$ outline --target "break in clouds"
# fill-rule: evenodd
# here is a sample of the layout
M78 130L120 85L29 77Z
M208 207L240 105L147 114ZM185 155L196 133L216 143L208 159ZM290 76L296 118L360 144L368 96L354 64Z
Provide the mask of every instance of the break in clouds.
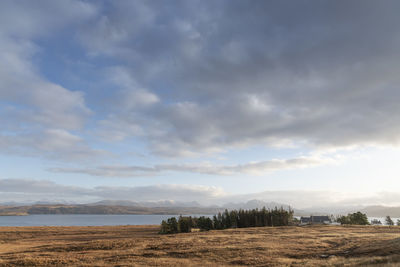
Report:
M397 144L400 136L400 77L398 73L400 58L399 1L305 1L176 1L167 3L159 1L70 1L61 2L47 1L2 1L0 11L0 122L0 151L5 154L31 156L78 163L78 169L56 169L52 171L78 172L108 176L106 171L125 173L124 168L131 168L130 175L184 170L201 173L246 173L254 164L245 162L244 166L164 165L151 167L129 166L108 170L103 166L88 168L80 164L86 158L94 162L99 157L118 157L118 150L112 146L139 143L148 153L157 157L184 157L198 155L214 155L224 151L259 146L266 150L271 147L302 147L308 150L375 145ZM260 170L287 168L290 158L279 163L262 159L255 158L261 165ZM63 77L63 84L56 83L56 77ZM59 76L50 70L58 67Z

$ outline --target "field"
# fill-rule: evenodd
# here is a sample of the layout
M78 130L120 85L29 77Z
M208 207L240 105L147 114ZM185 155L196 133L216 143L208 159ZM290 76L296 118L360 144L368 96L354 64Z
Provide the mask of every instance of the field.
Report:
M164 266L229 266L243 265L256 266L374 266L397 266L400 262L400 227L348 226L267 227L259 228L233 229L218 231L200 232L172 235L157 235L158 226L108 226L104 227L0 227L0 266Z

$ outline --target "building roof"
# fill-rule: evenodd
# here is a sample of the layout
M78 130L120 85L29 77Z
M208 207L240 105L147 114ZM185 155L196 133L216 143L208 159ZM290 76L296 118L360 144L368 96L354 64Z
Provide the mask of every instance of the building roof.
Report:
M302 223L306 223L310 222L311 218L309 217L301 217L300 220Z
M312 222L324 222L328 221L330 222L331 220L329 216L312 216L310 217Z
M329 216L312 216L308 217L301 217L300 220L301 223L318 223L331 222L331 220Z

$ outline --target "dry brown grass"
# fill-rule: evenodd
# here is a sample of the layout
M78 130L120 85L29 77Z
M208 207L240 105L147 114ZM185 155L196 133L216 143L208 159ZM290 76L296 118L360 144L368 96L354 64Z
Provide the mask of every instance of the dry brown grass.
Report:
M256 266L362 266L375 265L396 266L400 265L400 227L351 226L273 227L237 229L170 235L157 235L158 226L108 226L104 227L0 227L0 266L192 266L204 266L243 265Z

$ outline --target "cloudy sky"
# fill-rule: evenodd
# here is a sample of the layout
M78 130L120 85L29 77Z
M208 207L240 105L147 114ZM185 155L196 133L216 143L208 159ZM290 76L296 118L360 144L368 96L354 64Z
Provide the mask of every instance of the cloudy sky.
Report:
M309 206L322 199L330 203L375 204L400 205L400 87L400 2L387 0L315 1L162 1L6 1L0 2L0 201L66 200L80 202L104 199L126 199L140 201L172 200L211 203L225 200L240 201L254 198L287 202L295 206Z

